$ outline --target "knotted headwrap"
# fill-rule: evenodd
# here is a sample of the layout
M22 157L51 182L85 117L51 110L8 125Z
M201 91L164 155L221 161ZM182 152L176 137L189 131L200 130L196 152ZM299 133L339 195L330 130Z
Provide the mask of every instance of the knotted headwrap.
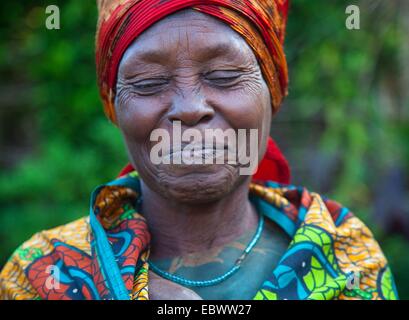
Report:
M288 10L288 0L97 0L99 12L96 40L96 54L97 80L106 115L112 122L116 123L115 109L114 107L118 66L125 51L140 34L156 22L165 17L180 10L190 8L210 15L217 18L226 23L243 37L252 49L258 61L270 92L273 115L277 112L283 99L287 95L288 79L287 66L283 46ZM252 178L262 180L272 180L283 183L290 183L290 170L286 160L271 138L268 142L267 151L257 172Z

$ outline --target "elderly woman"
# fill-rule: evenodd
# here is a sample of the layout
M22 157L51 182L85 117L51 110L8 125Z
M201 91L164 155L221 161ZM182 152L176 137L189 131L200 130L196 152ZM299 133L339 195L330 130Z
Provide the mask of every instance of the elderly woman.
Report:
M271 121L287 91L287 70L283 47L288 4L286 0L171 0L100 0L96 56L99 87L107 116L119 127L125 142L130 162L115 180L97 188L92 192L89 216L55 229L39 232L17 249L1 273L1 298L13 299L343 299L397 299L393 278L383 253L368 228L347 209L336 202L304 188L291 185L288 164L269 135ZM239 130L257 129L257 155L261 159L256 173L249 175L240 174L241 164L228 162L207 164L159 163L152 162L151 155L157 141L152 141L152 132L161 128L172 137L177 122L183 131L193 128L203 133L206 129ZM205 153L217 148L206 146L198 151L200 159ZM167 154L174 158L178 151L173 144Z

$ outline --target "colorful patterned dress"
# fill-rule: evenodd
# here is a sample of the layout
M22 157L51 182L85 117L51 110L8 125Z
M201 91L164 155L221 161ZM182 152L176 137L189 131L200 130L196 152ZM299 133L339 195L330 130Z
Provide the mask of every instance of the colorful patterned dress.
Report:
M144 217L137 212L140 204L140 187L138 174L134 171L95 189L91 198L90 215L63 226L37 233L14 252L0 274L0 299L100 299L109 300L126 299L145 300L149 299L148 261L150 236ZM347 209L336 202L304 188L272 182L257 184L253 182L250 186L249 196L260 213L280 226L292 239L287 250L254 296L257 300L298 299L324 300L333 299L398 299L391 271L381 250L369 229Z

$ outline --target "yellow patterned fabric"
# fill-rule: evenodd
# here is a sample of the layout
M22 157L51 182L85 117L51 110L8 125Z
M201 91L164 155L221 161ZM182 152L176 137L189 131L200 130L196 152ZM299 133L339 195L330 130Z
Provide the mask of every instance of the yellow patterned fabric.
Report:
M391 271L379 246L369 229L349 210L336 202L302 187L268 182L262 184L251 183L248 196L261 214L277 223L293 239L277 265L272 268L272 273L255 294L254 299L274 300L279 299L398 299L397 293ZM99 241L96 229L91 226L89 216L66 225L36 234L17 249L0 274L0 299L115 299L115 294L109 284L109 275L98 272L98 266L103 266L102 255L93 260L95 253L94 243ZM138 173L133 172L114 181L115 186L107 185L100 187L95 197L94 209L102 219L110 223L101 223L112 247L130 299L149 300L148 284L149 234L143 216L138 213L136 203L140 196ZM47 269L50 263L60 268L61 275L59 279ZM124 231L127 235L128 241L115 242ZM60 281L59 288L55 288L55 280ZM131 273L126 273L132 265Z
M295 247L306 242L318 244L327 258L327 263L339 268L343 274L359 275L359 287L351 285L352 290L346 290L346 284L343 278L339 279L339 284L335 276L328 284L324 284L327 276L321 268L323 264L314 258L316 269L312 267L309 274L302 277L310 289L315 289L313 294L309 295L309 299L325 299L329 297L339 299L397 299L397 294L391 273L387 265L387 261L372 233L365 225L346 208L333 201L312 192L302 190L304 205L308 207L300 227L296 232L290 247ZM257 193L276 207L283 208L289 207L288 197L284 197L295 187L285 188L270 188L266 189L257 185L253 185ZM260 293L259 297L264 296Z
M85 217L68 224L55 228L37 233L30 239L22 244L13 254L1 272L1 276L0 299L24 300L31 299L40 299L39 293L31 285L24 272L31 263L38 258L51 253L54 249L51 239L57 239L70 245L78 248L88 255L92 254L89 239L89 218Z

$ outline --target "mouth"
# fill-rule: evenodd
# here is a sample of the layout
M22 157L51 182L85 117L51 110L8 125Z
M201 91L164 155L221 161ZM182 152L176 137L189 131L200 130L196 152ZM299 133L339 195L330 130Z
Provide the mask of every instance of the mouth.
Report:
M181 160L182 164L211 164L215 161L220 161L226 158L227 152L229 152L229 148L228 145L217 143L212 145L210 144L208 145L199 143L193 144L187 144L185 143L178 146L175 146L168 150L163 152L163 160L169 163L177 164L180 162L177 160Z

